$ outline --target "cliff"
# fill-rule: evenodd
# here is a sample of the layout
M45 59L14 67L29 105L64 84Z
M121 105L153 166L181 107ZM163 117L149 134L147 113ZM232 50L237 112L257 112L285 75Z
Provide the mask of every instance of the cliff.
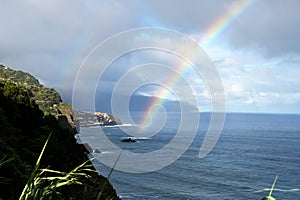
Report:
M9 82L13 83L22 87L35 102L44 113L46 115L52 115L56 117L60 125L67 129L75 134L76 133L74 120L72 106L62 101L62 99L58 92L54 89L43 86L35 77L28 73L21 71L16 71L0 64L0 80ZM77 111L76 113L80 117L84 116L86 118L80 122L82 126L91 125L91 120L93 124L94 123L98 123L98 125L111 125L122 124L121 120L113 116L106 113L97 112L93 114L88 112L81 112Z
M41 168L48 168L67 172L89 159L75 139L73 133L69 131L74 129L74 124L68 122L72 120L72 111L71 106L62 102L57 92L39 85L38 81L28 73L20 72L16 72L0 65L0 75L2 80L0 80L0 160L5 157L13 159L10 162L0 166L0 180L6 180L6 184L0 181L1 192L0 199L17 199L30 175L46 139L51 132L52 134L42 159ZM118 199L115 191L110 184L105 184L107 179L99 175L93 175L94 183L82 187L70 185L60 192L64 199L81 199L84 192L86 199L95 199L99 191L104 190L102 197L105 199ZM49 97L53 109L54 103L58 103L55 109L56 114L52 115L45 110L41 111L41 107L36 100L42 97L45 98ZM30 91L33 86L36 90L39 86L44 91ZM42 94L46 91L51 91L46 95ZM65 126L69 126L68 130Z

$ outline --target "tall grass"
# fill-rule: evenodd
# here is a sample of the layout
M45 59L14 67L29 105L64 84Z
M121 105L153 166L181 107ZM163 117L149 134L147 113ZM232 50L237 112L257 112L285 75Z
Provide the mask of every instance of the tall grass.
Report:
M37 161L32 173L29 178L27 183L24 188L21 195L20 194L19 200L32 200L37 199L41 200L46 199L63 199L62 195L59 190L66 186L75 185L86 185L87 182L93 182L92 178L91 173L96 173L96 171L92 169L92 165L91 165L89 160L80 165L76 167L72 170L68 172L64 172L48 169L39 169L42 157L48 142L51 136L51 133L46 141Z
M104 196L104 191L108 183L108 181L120 157L121 153L118 156L114 165L110 171L108 177L104 180L99 188L95 188L92 186L98 184L92 179L99 180L95 177L98 176L97 171L93 168L92 163L92 159L85 162L68 172L64 172L55 170L47 169L40 169L41 160L44 153L47 145L52 134L50 134L47 139L43 147L37 160L33 170L18 200L27 200L64 199L65 197L62 193L67 191L71 193L74 192L67 189L74 189L74 187L66 188L68 186L81 185L82 193L82 199L90 199L91 197L90 191L92 191L95 199L99 200L104 198L109 199L116 199L112 196L106 193ZM0 161L0 168L4 165L13 160L13 158L8 159L5 155ZM9 179L4 177L0 177L0 184L9 184ZM94 193L93 188L99 191L98 193ZM75 187L76 190L80 188Z

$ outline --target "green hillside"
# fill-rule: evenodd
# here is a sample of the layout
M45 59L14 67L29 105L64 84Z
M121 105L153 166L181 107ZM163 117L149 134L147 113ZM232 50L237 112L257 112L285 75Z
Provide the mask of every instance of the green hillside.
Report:
M42 159L41 168L47 168L66 172L81 164L88 159L84 148L76 142L73 133L61 126L58 120L52 115L46 115L38 108L42 106L36 103L37 99L46 99L51 97L51 103L59 103L66 112L71 110L70 106L61 102L58 93L51 89L42 87L36 79L27 73L21 72L16 72L1 65L0 96L0 160L4 158L11 158L11 161L3 165L0 164L0 186L1 188L0 199L17 199L21 192L33 169L40 152L49 134L53 133L50 139ZM95 199L97 195L104 187L103 198L114 199L118 199L117 195L110 184L105 184L107 179L94 173L93 177L94 183L87 183L83 186L73 185L67 186L59 191L64 199L82 199L84 194L84 199ZM38 91L37 88L42 88L42 91ZM31 88L37 89L35 91L29 89Z
M28 73L21 71L16 71L9 68L3 65L0 65L0 80L10 82L15 84L23 88L27 92L31 99L35 101L35 102L44 113L46 115L50 114L54 116L58 119L64 117L66 117L69 124L74 128L75 126L73 119L73 113L72 106L62 101L61 97L55 89L46 87L39 83L39 82L35 77ZM101 116L107 120L97 121L105 125L109 125L122 124L121 120L116 117L110 115L107 117L105 112L105 116ZM84 125L84 120L83 123Z
M30 74L22 71L16 71L2 65L0 65L0 79L4 80L11 81L17 84L32 85L40 85L39 81L34 77Z
M0 65L0 80L7 81L14 83L22 87L26 90L27 90L28 94L45 113L48 114L56 115L57 114L57 110L56 109L62 101L60 96L59 93L52 88L45 87L39 83L39 81L34 77L30 74L22 71L16 71L2 65Z

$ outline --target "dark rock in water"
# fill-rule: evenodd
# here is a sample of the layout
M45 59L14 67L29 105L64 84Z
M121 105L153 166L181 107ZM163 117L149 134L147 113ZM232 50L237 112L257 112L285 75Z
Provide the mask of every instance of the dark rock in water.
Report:
M98 149L95 149L94 148L93 153L100 153L102 152Z
M127 139L122 139L121 142L127 142L128 143L135 142L137 141L131 138L125 138Z

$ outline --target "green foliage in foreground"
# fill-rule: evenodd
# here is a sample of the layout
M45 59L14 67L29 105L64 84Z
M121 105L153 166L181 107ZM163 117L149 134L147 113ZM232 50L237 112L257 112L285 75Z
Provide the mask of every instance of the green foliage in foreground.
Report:
M89 161L87 161L71 170L70 172L63 172L55 170L45 169L38 170L40 165L41 159L44 152L47 144L51 135L50 135L47 140L42 150L31 175L30 176L28 181L24 188L19 200L32 200L37 199L41 200L44 199L63 199L60 192L61 188L72 185L78 185L87 186L88 184L93 182L92 176L88 174L92 173L96 173L96 171L90 168L92 167Z
M91 169L92 166L89 164L86 164L90 162L88 161L68 172L63 172L54 170L46 169L39 170L37 173L33 174L34 179L32 179L32 182L28 183L25 188L19 199L19 200L38 199L59 199L57 198L63 199L63 198L60 192L60 189L67 186L76 185L80 185L83 187L87 186L93 182L92 176L88 173L96 173L96 171ZM83 192L83 196L88 195Z
M40 168L51 169L54 171L71 171L88 159L87 155L83 152L82 147L78 145L73 135L67 130L62 128L57 122L56 118L50 115L45 115L30 97L30 94L20 86L7 81L0 81L0 158L13 158L0 168L0 176L9 182L9 184L0 184L1 190L0 199L16 199L21 195L22 191L34 169L41 150L50 133L52 133L52 136L48 143L47 147L44 152L43 157L40 163ZM86 199L95 199L107 179L97 174L91 175L94 182L87 187L81 187L75 184L60 188L59 193L63 199L82 199L82 194L86 191ZM102 197L105 198L110 196L114 199L117 199L116 193L110 184L106 184ZM45 171L42 175L50 174Z

